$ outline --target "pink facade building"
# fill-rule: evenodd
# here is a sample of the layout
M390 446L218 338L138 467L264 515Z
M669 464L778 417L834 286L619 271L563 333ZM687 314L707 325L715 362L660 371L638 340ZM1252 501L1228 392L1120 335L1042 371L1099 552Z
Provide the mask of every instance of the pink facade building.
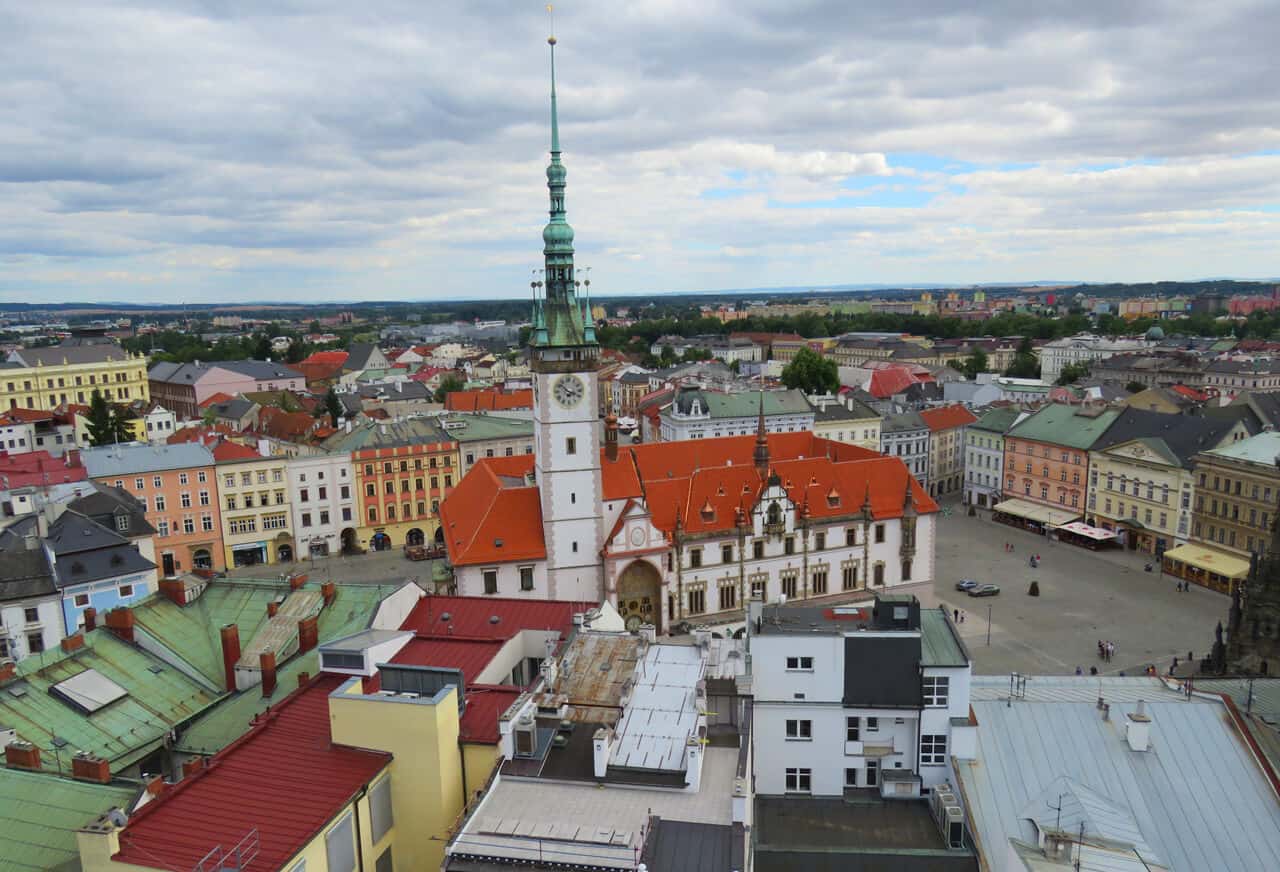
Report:
M152 399L184 420L200 417L199 404L211 396L222 393L232 396L242 393L285 390L306 391L306 378L303 373L289 366L269 361L248 360L244 361L222 361L202 364L198 361L186 364L163 362L156 364L147 372Z

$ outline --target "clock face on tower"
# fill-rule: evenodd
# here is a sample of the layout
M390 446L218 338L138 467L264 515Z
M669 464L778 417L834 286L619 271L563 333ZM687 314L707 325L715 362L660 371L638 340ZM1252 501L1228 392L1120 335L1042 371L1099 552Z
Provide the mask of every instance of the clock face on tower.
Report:
M585 393L585 386L583 382L578 376L566 374L557 379L553 387L553 395L557 403L566 408L573 408L581 401Z

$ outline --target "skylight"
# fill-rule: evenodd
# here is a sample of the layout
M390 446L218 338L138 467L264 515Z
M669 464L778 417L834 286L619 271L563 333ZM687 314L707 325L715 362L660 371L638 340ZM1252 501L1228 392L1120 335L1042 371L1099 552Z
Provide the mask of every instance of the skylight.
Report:
M106 706L127 696L127 691L94 669L88 669L51 687L50 691L53 695L74 708L86 714L95 713Z

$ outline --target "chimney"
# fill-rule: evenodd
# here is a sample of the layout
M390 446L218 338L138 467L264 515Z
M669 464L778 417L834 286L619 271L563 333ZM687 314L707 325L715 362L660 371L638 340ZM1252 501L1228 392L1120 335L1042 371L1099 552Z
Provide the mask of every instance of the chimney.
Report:
M321 589L324 605L327 606L331 604L336 597L336 584L332 581L326 581L321 584Z
M7 767L20 769L37 770L41 768L41 759L40 749L29 742L22 740L14 740L5 747L5 761Z
M64 637L59 644L63 652L69 654L84 647L84 636L80 631L70 636Z
M305 573L294 573L289 576L289 583L291 591L299 589L307 582L309 575Z
M605 439L606 459L611 462L616 462L618 454L618 424L616 415L611 412L606 416L605 423Z
M223 657L225 684L227 692L233 692L237 689L235 671L235 665L239 658L241 651L237 625L229 624L221 627L221 642Z
M191 776L205 768L205 757L195 757L182 762L182 774L184 779Z
M314 616L298 621L299 653L305 653L318 646L318 617Z
M162 775L157 775L145 781L145 787L147 794L153 798L158 797L164 793L167 787Z
M111 781L110 766L108 761L87 751L80 751L75 754L72 761L72 776L76 779L95 782L101 784L107 784Z
M608 728L602 727L597 729L593 736L593 773L596 778L603 779L606 774L610 756L611 736Z
M275 653L271 651L265 651L260 654L260 667L262 678L262 693L264 698L272 696L276 690L277 682Z
M1151 718L1145 712L1145 704L1144 700L1139 700L1135 711L1127 715L1125 737L1130 749L1137 752L1144 752L1148 750L1150 741Z
M134 627L135 621L133 611L128 607L119 607L104 613L104 625L122 640L132 644L135 640L134 633Z
M297 673L298 688L304 687L310 681L310 674L305 671Z
M83 612L84 628L84 632L93 632L97 627L97 610L93 607L87 607Z
M159 591L174 603L180 606L186 606L186 591L185 584L179 579L172 579L166 578L159 581Z
M278 612L278 601L272 600L267 603L267 614L269 618L275 617Z
M64 462L66 467L71 468L76 468L81 466L79 449L67 449L64 454Z

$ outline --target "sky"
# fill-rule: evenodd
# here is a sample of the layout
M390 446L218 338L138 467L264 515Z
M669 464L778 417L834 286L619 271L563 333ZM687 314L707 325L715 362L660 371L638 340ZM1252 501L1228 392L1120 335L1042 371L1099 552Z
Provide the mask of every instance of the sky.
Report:
M560 125L578 267L588 267L596 294L845 284L1121 281L1280 276L1280 2L1257 2L899 1L597 0L557 4L555 24ZM236 0L0 2L0 301L179 303L520 297L540 263L549 125L548 14L540 1L478 0L452 4L404 0Z

